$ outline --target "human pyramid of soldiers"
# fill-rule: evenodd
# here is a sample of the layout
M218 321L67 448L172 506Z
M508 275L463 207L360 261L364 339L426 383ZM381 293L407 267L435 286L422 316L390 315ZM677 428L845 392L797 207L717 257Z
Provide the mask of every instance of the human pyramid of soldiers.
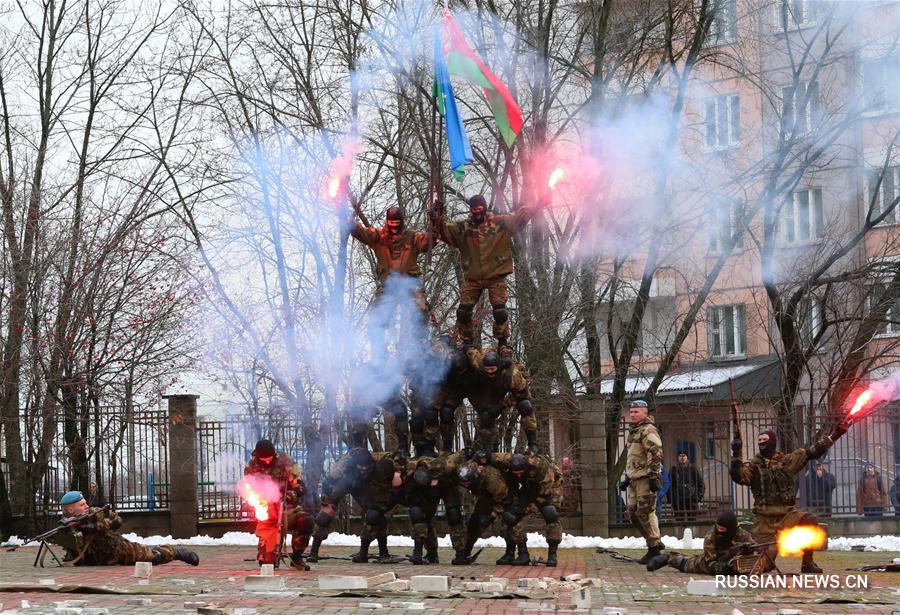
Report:
M486 199L479 194L468 199L468 219L445 222L442 202L430 209L429 231L406 230L400 208L389 208L384 228L366 227L351 218L349 234L373 250L378 282L373 303L390 301L388 289L395 280L412 281L410 298L424 323L430 311L418 286L418 257L431 248L434 236L459 250L464 277L457 312L455 343L445 336L427 344L426 353L442 362L445 374L435 386L420 388L410 379L411 411L397 395L378 405L393 417L394 451L368 451L368 438L374 413L366 403L351 411L351 449L332 466L322 481L318 514L312 515L303 505L306 489L298 466L267 439L257 441L244 475L267 475L281 486L284 512L257 522L259 564L275 564L286 534L291 533L290 565L304 571L317 561L339 504L350 494L362 511L363 528L354 562L395 562L387 548L388 520L395 510L407 508L414 546L407 559L414 564L439 564L435 516L442 502L454 553L453 565L472 565L480 552L472 553L478 538L490 535L495 524L502 526L507 549L497 565L527 566L538 563L554 568L562 533L558 510L563 478L558 467L538 450L536 421L525 366L514 360L509 343L506 278L512 271L512 236L527 224L550 199L545 193L534 206L523 206L506 215L489 214ZM749 544L765 546L762 572L775 568L775 539L780 531L797 526L819 526L815 515L797 509L794 478L810 460L821 458L851 426L846 417L811 445L786 453L777 451L777 433L768 429L757 436L758 454L744 462L739 431L732 442L731 478L736 484L749 486L754 499L752 532L739 528L734 511L723 511L704 540L704 553L690 557L663 550L655 507L662 471L662 442L646 400L631 400L625 476L618 487L627 493L629 519L647 543L647 552L637 561L651 571L668 566L695 574L737 574L736 556ZM90 523L78 525L89 537L86 547L67 549L67 560L82 564L129 564L139 561L200 563L195 552L168 546L149 548L129 542L114 532L121 522L115 512L89 507L79 492L68 492L61 501L64 515L90 516ZM498 422L509 407L515 405L526 440L519 452L500 453ZM474 311L485 289L491 305L497 346L481 349L474 342ZM457 409L467 398L477 419L472 445L453 451ZM547 557L532 561L526 543L525 520L538 513L546 526ZM809 548L803 551L802 573L821 573ZM466 517L463 510L463 488L474 496L474 506ZM369 558L371 541L378 543L378 555ZM415 454L409 457L410 435Z

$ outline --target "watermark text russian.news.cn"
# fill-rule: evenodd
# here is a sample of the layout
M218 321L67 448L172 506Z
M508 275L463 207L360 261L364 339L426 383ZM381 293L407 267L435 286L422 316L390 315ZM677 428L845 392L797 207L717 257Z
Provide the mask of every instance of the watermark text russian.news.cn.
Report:
M863 574L800 574L793 575L716 575L715 580L716 587L722 589L849 589L868 589L868 576Z

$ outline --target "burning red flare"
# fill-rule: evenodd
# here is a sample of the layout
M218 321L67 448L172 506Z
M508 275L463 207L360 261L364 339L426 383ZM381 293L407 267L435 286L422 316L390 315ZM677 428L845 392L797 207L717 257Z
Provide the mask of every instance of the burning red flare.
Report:
M796 526L779 533L777 538L778 550L780 556L794 555L800 554L809 549L817 549L823 547L827 540L826 532L817 526Z
M849 416L852 417L862 410L865 406L869 404L873 396L873 392L872 389L865 389L857 398L851 410L850 411Z
M268 476L260 475L249 475L242 478L237 484L237 491L244 501L254 509L254 516L259 521L266 521L269 517L269 502L277 501L280 497L280 491L276 482Z
M340 194L342 179L339 175L334 175L330 177L328 182L327 191L328 197L332 200L336 200Z
M562 167L558 167L553 170L550 176L547 184L549 189L554 189L558 182L565 177L565 171Z

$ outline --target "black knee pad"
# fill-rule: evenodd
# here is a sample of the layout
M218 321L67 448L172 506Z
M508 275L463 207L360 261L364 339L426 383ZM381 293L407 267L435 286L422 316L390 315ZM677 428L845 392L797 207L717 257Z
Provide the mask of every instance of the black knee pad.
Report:
M421 507L417 506L409 506L409 514L411 523L415 524L418 523L425 523L427 520L424 511Z
M813 513L807 512L801 516L798 525L811 525L818 526L819 522L818 518Z
M386 523L386 519L383 512L379 510L375 509L367 509L365 516L365 521L367 525L374 526L380 526Z
M452 525L454 526L463 524L463 516L460 508L456 506L446 509L446 518L448 525Z
M517 402L516 406L518 411L521 416L529 416L534 414L534 409L533 405L529 399L525 399Z
M421 416L424 424L429 425L436 425L439 421L439 413L437 409L432 407L428 407L421 411Z
M424 427L425 423L424 418L420 415L413 415L410 419L409 423L410 431L415 434L420 434L424 432Z
M470 324L472 321L473 313L475 305L466 305L460 304L457 309L456 313L457 319L460 323L466 324Z
M451 424L455 422L456 407L445 406L440 409L440 423Z
M320 510L317 515L315 519L315 523L324 528L328 528L333 519L333 516L328 514L324 510Z
M315 520L309 515L304 514L296 520L294 526L297 532L301 535L311 535L315 528Z
M384 407L396 420L403 421L407 420L409 417L408 409L405 403L397 397L387 401Z
M559 518L558 513L554 505L546 505L540 508L541 515L548 524L557 522Z
M509 317L507 309L505 304L498 304L493 306L493 317L495 322L499 324L503 324L507 321Z

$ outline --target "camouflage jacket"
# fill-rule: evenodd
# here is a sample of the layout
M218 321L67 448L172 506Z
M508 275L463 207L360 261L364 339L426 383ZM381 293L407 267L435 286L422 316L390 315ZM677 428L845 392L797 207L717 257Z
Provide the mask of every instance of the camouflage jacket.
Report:
M719 548L716 542L716 534L715 527L707 533L704 539L703 554L703 559L709 569L710 574L729 574L729 563L731 558L730 549L738 544L755 542L750 533L738 527L736 534L730 545L724 548Z
M279 485L287 506L292 508L301 504L306 490L299 467L287 453L281 453L269 464L263 464L254 454L244 470L244 475L266 475L270 477Z
M630 428L627 440L628 445L626 463L626 476L632 480L645 477L661 477L661 472L663 455L661 438L652 417L649 416L638 424Z
M482 362L484 351L474 348L467 351L470 367L469 385L467 397L476 410L508 405L507 396L509 395L513 403L531 398L526 367L520 363L513 363L497 371L493 377L487 376L482 370Z
M513 453L493 453L490 459L490 464L500 470L507 482L513 498L539 496L550 498L560 495L562 484L562 473L548 458L537 455L530 455L526 456L528 463L524 476L520 479L509 473L509 466Z
M117 563L118 555L123 546L129 542L114 531L122 526L122 519L115 511L109 510L103 511L98 507L92 507L90 511L98 514L94 518L74 528L57 543L65 549L64 561L71 562L82 559L102 565L113 565Z
M470 219L452 222L447 222L441 219L435 225L441 239L459 250L464 277L468 281L483 281L508 275L513 272L512 247L512 236L526 225L538 212L537 207L521 207L511 213L503 215L487 215L485 221L479 225L473 224Z
M351 235L362 243L371 248L374 253L376 261L376 275L379 282L384 282L390 274L394 272L416 277L420 275L417 259L420 254L426 253L429 249L428 233L421 231L404 231L395 236L391 234L384 228L366 227L356 221L351 230Z
M480 501L484 499L490 502L492 510L498 516L502 515L503 511L507 508L511 501L511 494L508 483L504 478L500 471L489 465L481 466L481 476L473 495Z
M383 458L388 458L394 461L395 471L400 473L402 482L399 488L392 485L393 475L385 481L381 480L373 473L369 478L367 487L368 505L379 510L388 511L398 505L407 503L409 493L413 488L412 475L415 470L417 460L411 459L400 462L393 458L392 454L387 452L372 453L376 462Z
M730 472L732 480L738 484L749 486L754 499L753 512L757 514L774 515L782 515L796 507L796 488L793 477L802 471L810 459L817 459L830 449L833 443L829 436L824 436L808 448L800 448L788 455L778 451L769 460L757 454L750 462L744 462L738 457L732 457Z
M337 506L349 493L363 506L367 489L367 476L360 476L357 469L349 456L345 455L332 466L322 481L320 500L323 506L333 505Z
M446 455L440 455L430 461L429 468L429 473L432 479L436 479L443 485L453 486L458 485L457 474L460 467L466 463L465 451L459 451Z

